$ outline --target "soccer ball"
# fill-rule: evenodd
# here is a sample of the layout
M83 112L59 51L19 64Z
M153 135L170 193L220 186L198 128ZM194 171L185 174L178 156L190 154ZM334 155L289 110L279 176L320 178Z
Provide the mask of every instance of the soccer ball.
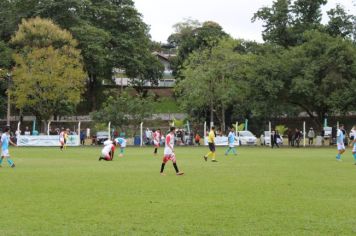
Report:
M119 157L123 157L123 154L119 154Z

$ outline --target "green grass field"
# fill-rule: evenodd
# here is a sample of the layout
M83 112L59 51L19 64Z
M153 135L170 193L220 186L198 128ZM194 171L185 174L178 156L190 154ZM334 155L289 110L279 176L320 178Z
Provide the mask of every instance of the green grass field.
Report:
M223 148L217 149L219 163L204 162L202 156L208 150L205 148L176 148L179 169L185 172L185 176L176 176L170 162L166 167L166 176L159 176L161 157L152 157L153 148L127 148L125 157L119 159L116 152L114 162L98 162L100 148L69 148L62 153L56 148L14 148L10 149L17 168L11 169L5 162L0 170L0 235L161 235L356 235L356 170L349 148L344 156L344 162L335 161L335 149L295 149L241 148L237 156L223 156Z

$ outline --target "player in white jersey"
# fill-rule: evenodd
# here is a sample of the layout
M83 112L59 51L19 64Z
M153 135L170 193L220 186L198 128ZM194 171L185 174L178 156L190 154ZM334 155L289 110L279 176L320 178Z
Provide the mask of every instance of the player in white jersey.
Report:
M340 123L339 128L337 131L337 137L336 137L338 153L336 157L337 160L340 161L341 161L341 156L345 151L344 138L344 134L342 130L344 129L344 125Z
M112 161L114 156L115 147L116 143L116 141L114 141L108 140L104 142L104 147L101 152L101 156L99 157L99 161L104 160L108 161Z
M153 133L153 142L155 147L154 151L154 155L157 155L157 151L160 145L161 135L161 131L162 130L158 129Z
M350 137L352 141L351 140L350 145L353 149L352 150L352 152L355 162L355 166L356 164L356 125L354 125L351 131L351 133Z
M176 175L183 175L184 173L179 171L176 161L176 157L174 151L175 132L175 127L171 127L170 129L170 133L166 136L165 143L164 155L160 173L162 175L166 175L162 172L164 172L164 168L166 163L170 160L172 161L176 172Z

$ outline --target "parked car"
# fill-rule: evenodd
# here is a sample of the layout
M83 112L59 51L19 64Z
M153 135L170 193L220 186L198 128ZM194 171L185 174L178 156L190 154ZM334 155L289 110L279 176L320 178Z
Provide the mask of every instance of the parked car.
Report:
M255 135L249 131L240 131L238 132L239 144L242 145L257 145L257 139Z
M100 131L96 133L96 143L99 144L103 144L104 142L105 141L109 139L109 133L106 131Z
M271 136L270 131L263 131L265 132L261 135L260 139L261 143L261 145L271 145ZM277 140L278 144L279 145L283 145L283 138L284 137L280 136L280 139Z

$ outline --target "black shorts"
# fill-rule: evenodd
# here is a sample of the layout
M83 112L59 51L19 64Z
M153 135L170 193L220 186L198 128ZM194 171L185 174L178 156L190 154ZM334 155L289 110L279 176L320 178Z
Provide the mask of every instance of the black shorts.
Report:
M208 143L210 151L215 152L215 144L213 143Z

